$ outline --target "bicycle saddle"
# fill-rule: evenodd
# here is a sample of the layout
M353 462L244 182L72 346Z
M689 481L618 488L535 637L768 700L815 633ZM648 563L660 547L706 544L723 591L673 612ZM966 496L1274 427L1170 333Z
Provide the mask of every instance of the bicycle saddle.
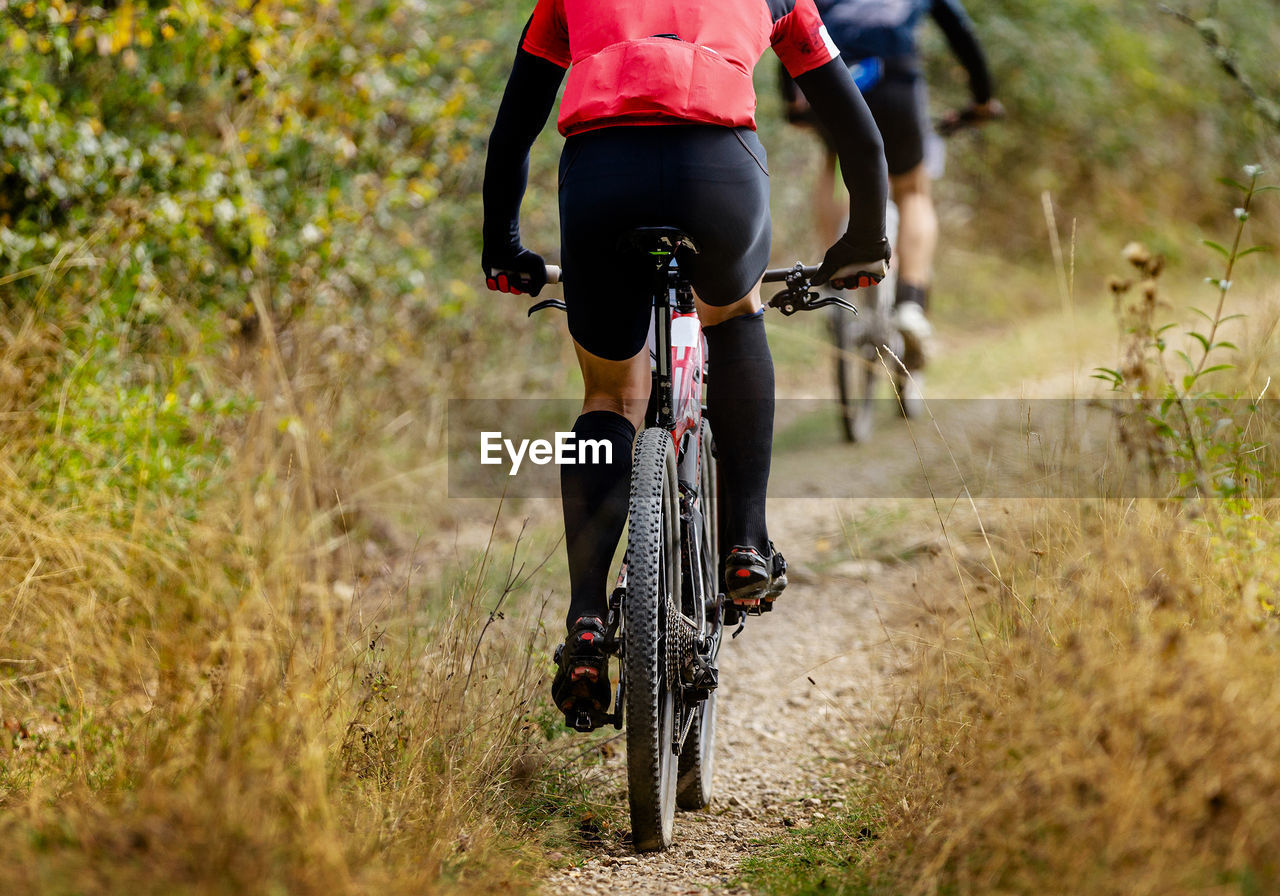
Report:
M621 247L625 249L636 250L645 254L656 256L668 256L682 249L694 254L698 254L698 247L691 237L679 229L671 227L639 227L629 231L620 239Z

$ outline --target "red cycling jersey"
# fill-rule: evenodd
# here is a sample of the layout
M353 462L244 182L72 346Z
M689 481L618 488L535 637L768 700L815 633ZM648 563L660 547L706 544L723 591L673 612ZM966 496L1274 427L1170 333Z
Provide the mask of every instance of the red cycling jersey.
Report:
M755 128L756 100L751 69L770 45L794 78L839 57L812 0L609 0L538 0L521 45L524 50L569 71L557 124L564 135L620 124L701 123Z

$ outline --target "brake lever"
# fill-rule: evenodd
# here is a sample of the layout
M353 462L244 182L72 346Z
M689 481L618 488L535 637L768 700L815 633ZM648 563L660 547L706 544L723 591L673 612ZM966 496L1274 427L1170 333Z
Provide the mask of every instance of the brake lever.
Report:
M858 309L851 303L841 297L835 296L822 296L815 294L811 294L811 296L817 295L817 300L809 303L809 309L816 309L830 305L834 305L846 309L856 316L859 314Z
M824 296L810 290L810 282L803 265L798 261L785 277L786 288L774 296L769 302L768 306L781 311L784 316L790 316L800 311L808 311L831 305L835 305L858 315L857 308L849 302L838 296L830 295Z
M809 290L807 281L802 284L792 285L776 294L767 305L780 311L786 317L801 311L809 311L832 305L840 307L856 315L859 313L855 306L841 297L832 295L824 296Z
M548 299L537 303L530 307L526 315L530 317L535 313L542 310L551 309L557 309L563 311L567 311L567 307L563 301L558 299Z

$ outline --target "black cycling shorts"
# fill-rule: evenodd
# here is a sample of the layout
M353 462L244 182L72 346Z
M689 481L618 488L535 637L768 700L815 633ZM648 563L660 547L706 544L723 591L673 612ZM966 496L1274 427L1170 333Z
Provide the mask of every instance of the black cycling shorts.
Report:
M651 315L652 261L625 247L625 235L634 227L677 227L691 237L700 251L684 260L683 267L700 299L711 305L727 305L748 295L768 265L771 236L767 163L765 151L753 129L704 125L616 126L571 136L566 140L560 161L559 192L564 297L571 336L588 352L609 360L624 360L638 354L646 343Z
M902 57L884 61L884 76L862 94L882 136L889 175L894 176L906 174L924 162L926 144L933 130L928 117L928 101L927 86L919 71L918 61L910 57ZM835 153L835 147L830 135L814 115L810 117L829 151Z
M889 174L895 176L905 174L919 166L924 161L926 140L931 130L928 115L928 104L926 84L922 78L895 77L888 73L885 79L868 90L863 96L883 138Z

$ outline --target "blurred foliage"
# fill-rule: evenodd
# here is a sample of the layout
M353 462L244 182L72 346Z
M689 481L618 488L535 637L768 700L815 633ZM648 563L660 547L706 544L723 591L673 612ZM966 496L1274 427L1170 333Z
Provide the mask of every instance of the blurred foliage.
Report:
M533 395L564 387L563 336L551 323L526 324L523 304L478 292L479 202L486 139L530 0L105 0L0 0L0 475L8 581L18 583L4 653L4 685L27 716L57 708L56 733L72 718L110 720L100 737L127 744L98 771L91 738L66 738L93 755L29 797L26 779L5 782L7 805L47 805L59 842L75 847L73 830L130 830L86 794L77 798L89 822L64 821L64 790L113 778L120 794L140 794L193 817L186 831L215 829L226 803L204 797L232 791L227 848L260 817L259 760L280 765L283 840L310 841L289 811L324 821L333 839L298 847L302 874L320 851L339 855L362 825L329 825L326 799L300 804L293 760L305 753L307 788L326 775L329 754L292 735L272 740L278 704L287 705L280 731L336 724L318 710L310 680L279 701L281 669L306 659L333 569L307 560L344 543L367 550L347 529L377 485L407 504L405 475L442 457L445 399L493 390ZM1015 253L1042 246L1039 193L1049 189L1068 215L1163 224L1198 219L1221 204L1212 185L1220 174L1275 154L1256 105L1243 102L1198 33L1149 3L969 0L1011 119L953 143L950 201L975 209L968 238ZM444 851L421 873L433 878L461 863L474 792L461 789L453 839L425 808L409 826L395 808L369 799L367 835L352 848L371 856L394 836L406 867L418 867L422 842ZM1223 2L1186 10L1197 22L1209 15L1256 84L1270 85L1278 24L1252 4ZM524 221L534 249L555 251L555 136L536 147ZM222 773L229 718L246 719L272 737L246 737L242 777L229 789ZM205 776L189 798L173 788L173 755ZM775 165L775 195L794 204L808 182ZM420 528L453 511L418 501L411 509ZM220 669L252 654L244 674L219 691ZM103 710L84 682L131 697ZM932 73L941 105L949 105L950 69ZM762 129L783 130L769 97L762 98ZM241 631L221 637L226 608L239 605ZM455 704L421 698L410 706L424 715ZM201 749L181 755L188 721ZM429 761L420 779L434 787L443 777ZM261 596L285 594L292 617ZM204 858L199 837L177 856ZM139 670L155 668L173 679L152 683ZM370 892L378 881L357 880L350 891ZM40 863L6 862L19 876ZM161 757L154 776L143 753Z
M1196 34L1159 3L1095 0L1047 4L1026 0L965 0L993 71L997 94L1010 112L1006 120L952 140L945 190L975 210L973 242L1001 241L1017 252L1045 244L1039 197L1047 190L1061 209L1059 220L1081 219L1090 230L1144 227L1144 239L1174 223L1207 226L1230 193L1215 186L1219 178L1255 161L1273 168L1280 136ZM1241 67L1280 98L1274 72L1274 48L1280 38L1280 9L1240 0L1167 4L1216 30ZM946 48L936 27L921 27L936 111L968 103L965 75Z
M483 99L509 52L495 53L489 32L513 39L520 26L501 10L409 0L247 0L83 3L0 1L0 306L17 322L32 310L51 328L59 361L24 368L29 406L50 395L58 409L41 417L55 438L34 472L66 497L111 481L123 509L134 501L140 481L160 476L191 500L223 448L212 437L228 414L254 406L228 368L202 362L239 355L268 317L290 374L306 371L313 389L303 402L315 429L351 428L353 447L372 422L361 394L367 388L401 409L445 396L488 357L499 331L463 270L477 225L470 197L478 190L490 104ZM454 32L456 22L470 23L470 36Z

